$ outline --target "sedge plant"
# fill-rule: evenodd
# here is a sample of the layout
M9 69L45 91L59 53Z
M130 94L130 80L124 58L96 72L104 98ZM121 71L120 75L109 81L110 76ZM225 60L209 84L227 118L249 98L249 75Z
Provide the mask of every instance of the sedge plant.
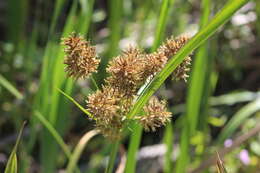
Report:
M109 164L106 170L108 173L112 172L118 146L122 137L123 130L126 129L129 124L134 121L140 124L147 131L153 131L169 122L172 115L167 109L165 101L160 101L156 96L151 97L154 93L163 83L168 76L172 73L176 80L182 80L186 81L188 76L189 66L191 63L190 53L204 42L240 8L248 1L246 0L239 0L235 3L228 2L224 8L216 15L214 19L192 38L190 40L187 36L183 36L168 39L156 50L150 53L146 53L135 47L130 47L120 55L113 58L108 63L105 71L109 74L101 88L87 97L86 101L89 118L95 121L96 129L108 139L114 142L111 152ZM76 33L72 33L70 36L63 39L63 44L66 46L65 51L66 54L64 62L66 65L66 71L69 77L76 79L82 78L85 79L91 76L92 73L97 71L100 60L96 54L95 47L90 45L90 43ZM176 172L184 172L188 159L182 158L177 166ZM186 128L181 138L183 142L189 142L188 137L193 129ZM138 92L143 85L147 85L139 95ZM185 144L184 152L188 152L188 145Z

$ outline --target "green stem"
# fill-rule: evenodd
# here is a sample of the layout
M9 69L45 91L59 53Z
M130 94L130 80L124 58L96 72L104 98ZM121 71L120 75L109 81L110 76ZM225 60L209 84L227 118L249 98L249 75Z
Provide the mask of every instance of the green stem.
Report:
M117 153L119 144L120 144L120 140L115 141L113 144L112 142L112 147L109 158L109 162L107 168L106 167L105 173L112 173L113 171L114 166Z
M125 169L125 173L133 173L135 172L136 164L136 154L138 150L141 140L143 128L142 127L140 124L136 123L133 127L133 131L131 135L130 142L127 154L127 160Z

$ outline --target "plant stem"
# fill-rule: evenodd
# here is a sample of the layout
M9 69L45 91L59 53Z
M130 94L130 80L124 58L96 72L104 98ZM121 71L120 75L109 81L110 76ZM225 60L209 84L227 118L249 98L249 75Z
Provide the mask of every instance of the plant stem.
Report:
M114 166L115 161L118 149L119 143L120 145L120 140L116 140L116 141L112 143L112 147L109 158L109 162L107 167L105 173L112 173Z

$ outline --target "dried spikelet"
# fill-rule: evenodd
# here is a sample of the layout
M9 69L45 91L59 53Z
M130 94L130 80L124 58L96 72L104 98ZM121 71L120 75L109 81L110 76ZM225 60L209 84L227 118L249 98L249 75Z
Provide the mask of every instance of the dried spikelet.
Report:
M145 68L143 70L143 78L148 78L148 77L153 75L161 70L167 62L168 59L167 58L164 54L165 53L159 52L153 52L155 53L147 54L145 57L145 61L144 59L145 64Z
M168 59L170 58L177 53L180 49L182 47L188 42L189 38L190 37L184 36L180 36L175 39L172 36L169 40L168 38L163 45L159 47L158 52L160 52L164 53L164 54Z
M82 36L78 36L74 33L72 33L69 37L61 39L64 41L61 43L67 47L64 50L66 54L66 56L64 62L67 66L66 65L65 71L67 71L68 75L73 77L77 79L80 78L84 78L88 77L91 73L96 72L96 70L100 61L96 56L96 52L95 47L91 46L89 42L85 40Z
M169 113L166 109L166 103L165 101L161 101L161 103L156 97L152 97L144 108L146 115L136 117L137 119L147 132L148 131L155 131L156 129L157 128L162 126L169 122L172 115L170 111Z
M174 79L179 80L183 79L186 83L187 82L187 78L190 76L187 74L190 70L189 66L191 65L191 57L187 56L189 57L186 57L182 63L174 70L173 75Z
M124 102L125 100L121 93L115 88L109 87L110 86L105 86L102 91L100 90L97 91L93 94L88 97L87 106L88 106L88 110L94 115L96 122L96 128L99 129L102 134L112 140L120 137L120 132L122 129L126 113L125 106L129 109L131 107Z
M117 89L109 87L103 87L103 91L99 90L93 94L89 96L88 95L88 99L87 103L88 109L94 116L97 122L102 122L102 124L107 125L108 125L114 120L118 118L118 113L120 109L120 98L122 97L120 93L119 93Z
M143 82L143 75L141 72L143 71L144 65L142 57L143 56L141 52L136 48L130 47L129 49L123 52L123 55L117 57L110 61L109 65L107 69L107 72L111 74L111 75L106 81L110 86L118 88L122 93L124 93L129 96L136 94L138 88Z
M185 36L181 36L175 39L171 38L166 40L166 41L158 50L158 52L164 53L164 54L168 59L170 58L177 53L179 49L185 45L189 39L189 37ZM189 67L191 63L191 59L189 56L184 59L184 60L175 70L173 73L175 79L178 80L182 79L186 82L188 77L189 77L187 73L188 73L190 69Z

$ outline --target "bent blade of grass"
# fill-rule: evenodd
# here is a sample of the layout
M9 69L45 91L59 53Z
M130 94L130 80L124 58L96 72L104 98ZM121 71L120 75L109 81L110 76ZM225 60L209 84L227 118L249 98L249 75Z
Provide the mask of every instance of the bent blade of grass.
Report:
M130 118L137 114L146 103L148 100L154 93L162 84L166 79L176 68L184 59L187 56L195 49L201 45L203 43L213 34L225 23L229 20L234 13L249 1L250 0L237 0L236 2L232 3L227 3L220 12L219 11L216 15L207 26L200 30L184 47L180 49L176 55L172 57L163 69L161 70L145 88L141 93L133 107L127 117Z
M77 145L74 150L70 158L68 165L66 169L66 173L73 173L73 171L74 171L78 161L85 147L90 139L99 133L97 130L92 130L88 132L82 137Z
M11 83L0 74L0 84L5 88L18 99L23 99L23 96Z
M58 88L56 88L57 90L71 101L83 112L90 117L90 118L95 119L93 115L83 107L76 101L71 97L60 89Z
M224 105L230 105L230 106L240 102L246 102L251 101L257 98L258 97L260 97L260 90L259 92L241 91L242 92L231 93L215 97L210 98L210 104L211 106Z
M5 171L4 173L17 173L17 156L16 154L18 146L21 140L22 135L25 124L25 122L24 122L19 132L19 134L14 147L9 158L6 166Z
M252 115L256 112L260 110L260 98L259 98L254 101L246 105L239 110L230 120L224 128L220 134L217 140L218 145L219 144L222 144L224 140L231 136L234 132L240 125L244 123L244 122L248 117Z

